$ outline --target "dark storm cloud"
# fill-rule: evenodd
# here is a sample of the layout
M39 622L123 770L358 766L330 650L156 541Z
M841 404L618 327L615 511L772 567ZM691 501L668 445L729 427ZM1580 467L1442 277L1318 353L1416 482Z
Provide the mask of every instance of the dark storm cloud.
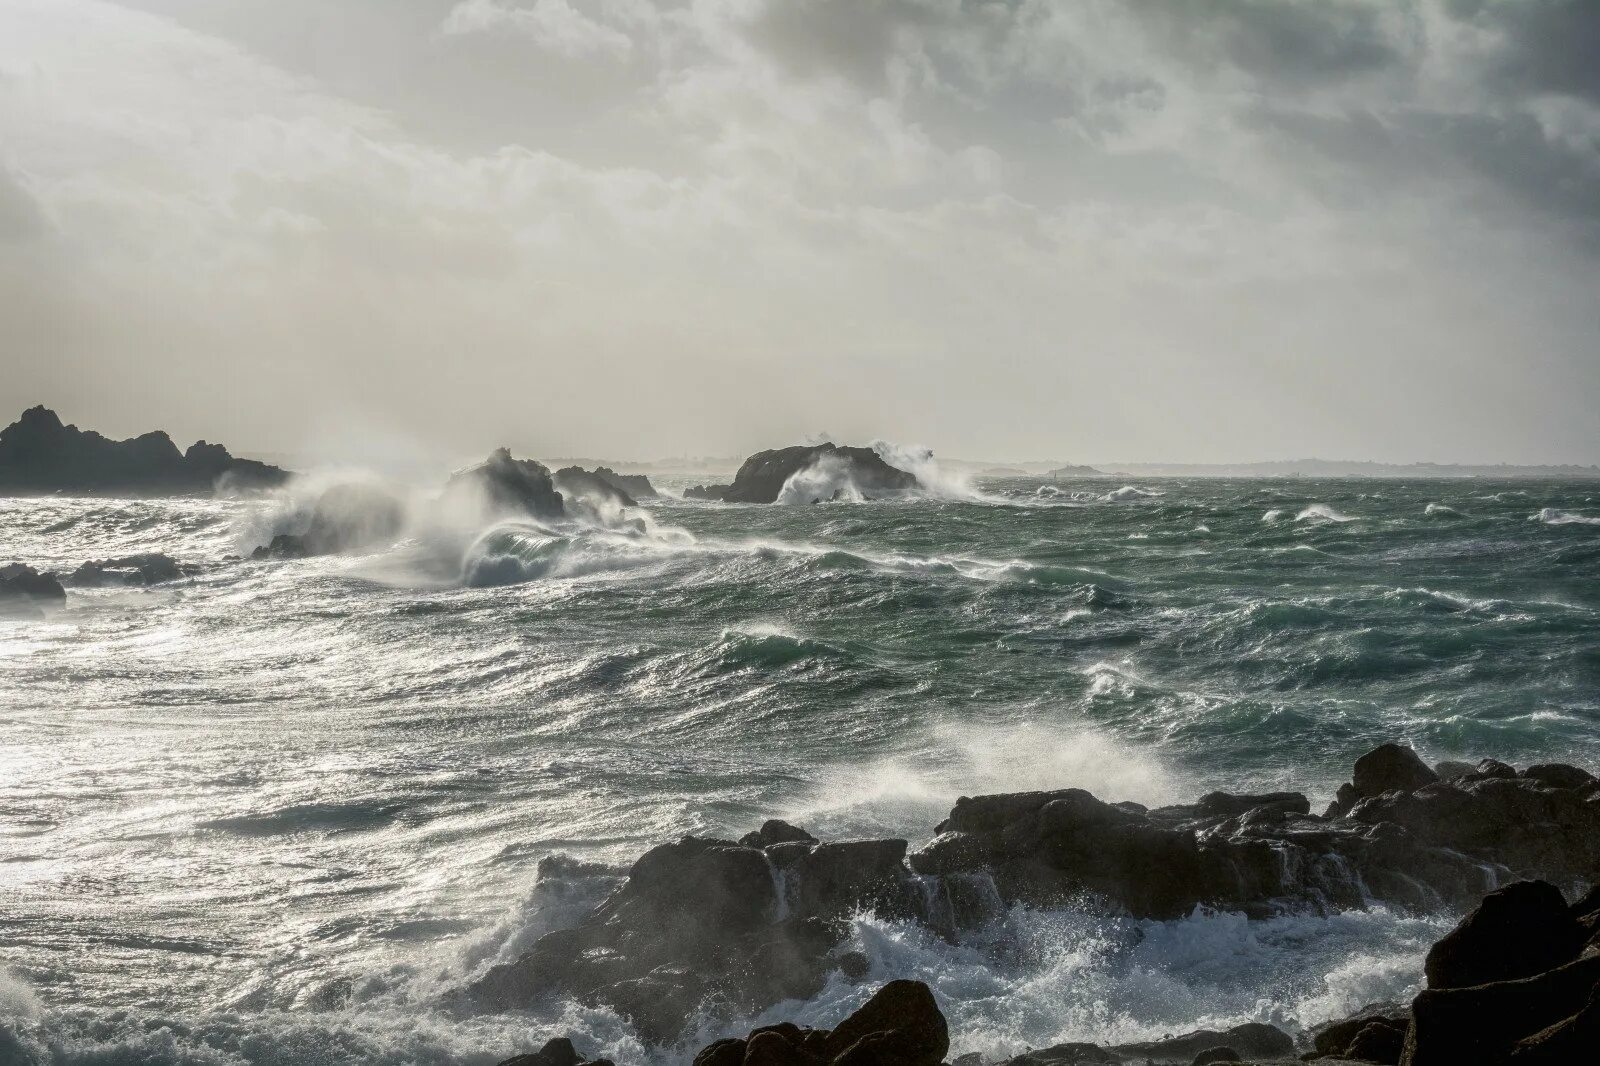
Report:
M1490 62L1490 73L1520 91L1562 93L1600 102L1600 5L1593 0L1450 0L1446 8L1455 19L1500 35L1501 43Z

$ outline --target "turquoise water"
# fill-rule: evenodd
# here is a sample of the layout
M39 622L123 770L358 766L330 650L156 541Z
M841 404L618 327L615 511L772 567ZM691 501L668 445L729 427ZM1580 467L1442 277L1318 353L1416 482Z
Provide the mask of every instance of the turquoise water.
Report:
M776 814L828 836L899 834L922 840L958 794L1078 784L1112 800L1180 801L1212 788L1299 788L1325 801L1358 754L1382 740L1407 740L1429 757L1600 763L1600 486L1593 482L1160 480L1136 483L1016 479L954 484L917 500L772 508L663 500L612 526L441 528L420 521L401 545L378 553L286 563L237 560L282 520L278 501L0 500L0 559L68 570L86 558L155 549L206 567L195 579L152 590L81 590L45 621L0 621L0 924L0 1007L21 1061L284 1062L491 1062L558 1029L634 1061L684 1053L640 1050L619 1018L569 1003L527 1016L457 1017L448 990L567 914L534 888L534 863L554 850L617 862L683 832L737 834ZM1166 1032L1198 1021L1275 1020L1294 1028L1411 987L1443 917L1379 913L1250 923L1226 914L1147 924L1076 913L1018 914L983 941L951 947L864 915L857 932L881 976L920 974L940 989L960 1030L956 1052ZM827 1021L855 992L835 987L786 1013Z

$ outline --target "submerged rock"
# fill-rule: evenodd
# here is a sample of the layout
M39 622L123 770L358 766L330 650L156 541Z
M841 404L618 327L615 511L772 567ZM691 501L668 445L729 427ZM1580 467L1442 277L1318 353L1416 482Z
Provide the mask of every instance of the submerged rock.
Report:
M163 553L143 553L124 557L84 562L65 579L68 585L83 587L140 587L177 580L186 575L184 569L173 559Z
M180 494L210 492L217 488L242 490L276 487L288 480L288 472L269 464L233 457L224 446L199 441L182 453L165 432L155 431L122 441L111 440L98 433L62 423L56 413L41 405L26 410L15 423L0 431L0 492L126 492L140 494Z
M255 549L252 558L290 559L380 548L393 543L405 526L405 507L399 499L383 489L360 483L335 485L322 493L314 504L308 527L303 534L276 534L268 545Z
M41 572L23 563L12 563L0 567L0 615L22 616L30 618L41 617L44 608L61 606L65 600L65 590L53 574Z
M746 503L775 503L791 477L820 463L838 463L840 477L845 478L867 498L892 495L917 488L919 483L913 474L889 465L879 454L870 448L840 447L830 443L769 450L757 453L745 460L730 486L696 486L685 493L686 497ZM814 495L798 502L820 502L824 496ZM833 489L828 489L828 498L832 497Z
M491 514L524 516L546 520L563 518L566 513L564 498L556 488L550 470L538 461L514 459L506 447L494 451L485 462L452 475L445 487L442 499L446 506L460 506Z

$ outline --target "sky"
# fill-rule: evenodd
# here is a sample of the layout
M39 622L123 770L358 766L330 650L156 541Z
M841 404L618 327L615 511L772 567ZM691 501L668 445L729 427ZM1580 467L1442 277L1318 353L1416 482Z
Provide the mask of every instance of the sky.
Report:
M118 437L157 427L250 450L345 456L377 447L468 456L501 444L541 456L740 455L825 434L845 443L885 438L967 458L1209 462L1297 458L1600 463L1600 3L1587 0L32 0L0 0L0 422L35 402Z

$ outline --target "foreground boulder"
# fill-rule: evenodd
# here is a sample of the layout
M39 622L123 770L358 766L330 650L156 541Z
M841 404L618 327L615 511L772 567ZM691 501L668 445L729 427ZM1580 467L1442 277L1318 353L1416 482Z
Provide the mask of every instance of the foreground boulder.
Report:
M878 453L869 448L840 447L830 443L811 446L797 446L760 452L751 456L741 465L732 484L727 486L698 486L687 491L687 497L743 503L772 503L778 501L786 485L794 475L818 468L826 474L792 502L811 503L833 498L841 483L847 482L867 498L893 495L917 488L919 483L913 474L889 465Z
M515 1056L502 1061L498 1066L615 1066L610 1059L601 1059L587 1060L578 1054L571 1040L567 1038L555 1038L548 1041L539 1051Z
M498 517L511 516L550 520L559 519L566 515L565 499L556 488L550 470L538 461L513 459L508 449L499 448L485 462L452 475L445 487L441 501L448 508L465 510L476 517Z
M17 421L0 432L0 493L79 492L124 492L145 495L208 493L216 489L246 490L276 487L287 481L288 472L268 464L233 457L224 446L199 441L182 453L165 432L157 431L119 442L65 423L50 409L38 405L25 411Z
M478 1004L494 1009L518 1009L553 991L609 1006L630 1019L645 1039L660 1043L675 1037L688 1018L703 1011L751 1014L784 999L816 996L831 971L855 966L842 950L849 916L864 907L888 916L928 918L918 883L904 862L907 843L902 840L819 843L774 830L776 838L764 845L691 837L650 850L633 865L623 886L575 927L548 933L518 960L491 968L469 991Z
M163 553L142 553L129 556L84 562L66 578L66 584L77 587L142 587L177 580L185 576L185 571L175 560Z
M65 592L61 584L52 574L43 573L23 563L12 563L0 567L0 616L8 615L34 618L41 617L44 609L61 606L65 600Z
M313 506L309 524L303 534L278 533L267 546L255 549L254 558L295 558L376 549L393 544L405 525L405 509L400 500L383 489L360 483L335 485L321 494Z
M753 1030L745 1039L722 1039L702 1049L694 1059L695 1066L928 1066L940 1066L949 1048L948 1026L930 988L920 981L898 980L887 983L832 1031L806 1028L786 1022Z
M1429 987L1412 1000L1411 1023L1399 1061L1406 1066L1448 1066L1468 1062L1485 1066L1546 1066L1591 1061L1600 1043L1600 933L1600 890L1593 890L1561 915L1551 908L1561 894L1550 884L1512 885L1488 897L1429 953ZM1517 929L1526 927L1530 944L1517 945ZM1479 984L1459 983L1481 977Z

